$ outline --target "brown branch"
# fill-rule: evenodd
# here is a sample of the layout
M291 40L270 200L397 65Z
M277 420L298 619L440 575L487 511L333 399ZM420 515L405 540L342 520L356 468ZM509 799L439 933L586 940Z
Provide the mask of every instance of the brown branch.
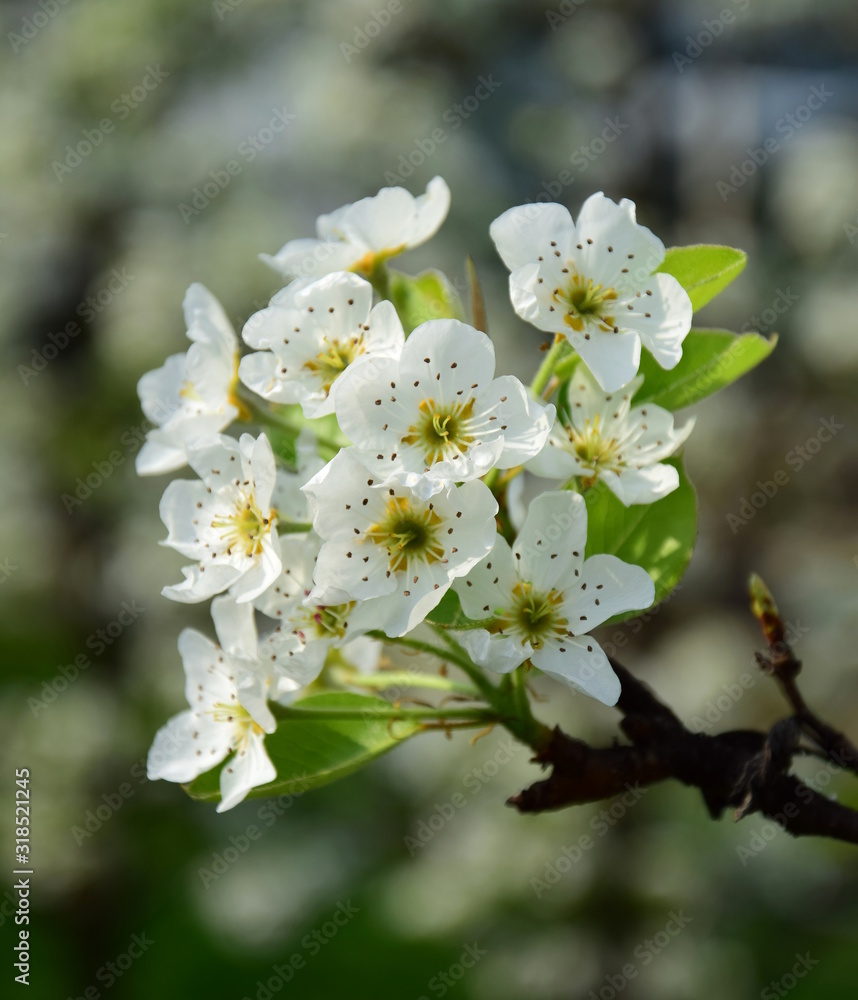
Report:
M713 819L731 807L737 820L756 811L776 821L794 836L818 835L858 844L858 813L825 797L788 772L803 735L809 735L837 765L856 771L858 751L847 738L817 718L804 703L795 682L798 664L783 636L778 637L780 661L773 666L771 655L760 664L777 678L795 714L777 723L769 733L741 730L712 735L691 732L655 694L618 662L610 660L623 688L617 707L624 715L620 725L631 744L598 749L555 729L550 742L534 759L552 770L550 775L509 799L509 804L524 812L540 812L606 799L624 791L670 779L700 790Z

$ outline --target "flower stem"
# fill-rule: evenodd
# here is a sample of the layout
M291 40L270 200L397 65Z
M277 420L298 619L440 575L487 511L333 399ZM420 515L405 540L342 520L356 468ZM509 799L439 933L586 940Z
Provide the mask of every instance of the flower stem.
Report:
M549 381L557 364L573 350L564 334L556 334L554 342L548 353L539 368L531 384L531 393L537 397L541 396Z
M312 523L306 522L278 521L277 527L279 535L299 533L307 533L312 531Z
M337 681L354 686L380 690L388 690L394 688L420 688L430 690L438 690L466 696L479 701L479 693L475 688L441 676L410 671L389 670L371 674L363 674L356 670L343 667L334 670L334 676Z
M273 703L269 705L274 717L281 721L316 720L365 720L369 719L438 720L452 719L473 721L475 723L498 722L498 715L494 710L480 707L466 708L423 707L419 708L401 708L392 704L384 707L343 709L333 708L300 708Z

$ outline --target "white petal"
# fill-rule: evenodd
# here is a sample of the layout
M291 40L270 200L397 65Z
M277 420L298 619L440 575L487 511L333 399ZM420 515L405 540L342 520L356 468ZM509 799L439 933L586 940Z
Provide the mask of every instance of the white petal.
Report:
M157 733L147 756L147 777L151 780L162 779L175 782L189 782L221 761L228 750L228 739L222 746L216 746L214 756L209 753L212 746L205 744L205 754L198 755L196 751L202 748L198 738L194 740L194 733L198 732L195 714L189 710L172 717Z
M643 284L642 295L629 300L632 309L620 307L617 313L617 321L623 329L635 331L663 369L673 369L682 357L682 344L691 327L693 309L689 296L672 275L657 273L646 279Z
M451 200L451 191L441 176L436 176L428 183L425 193L414 199L415 212L407 236L407 246L412 248L424 243L436 233L446 218L449 211Z
M604 471L600 477L619 500L626 506L653 503L675 490L679 485L679 476L677 470L672 466L663 463L638 469L633 467L622 468L618 473Z
M569 491L554 491L541 494L532 501L526 521L513 547L513 552L518 574L522 580L532 583L538 590L551 589L562 576L573 574L583 563L587 534L587 511L582 495Z
M202 530L208 526L207 512L210 508L210 498L204 484L196 480L173 480L166 488L159 505L159 512L162 521L169 531L164 544L191 558L199 558L205 550L201 540Z
M643 611L651 606L655 598L654 583L648 573L639 566L625 562L613 555L599 554L587 559L578 579L565 591L564 612L571 631L578 635L588 632L614 615L632 611Z
M512 592L518 581L510 546L502 536L497 534L492 549L487 558L476 564L464 578L458 578L454 585L465 615L473 621L493 617L496 610L508 608L512 597Z
M162 367L146 373L138 380L137 389L142 409L147 419L158 425L166 423L180 406L181 402L180 393L185 382L187 353L169 356Z
M287 277L310 276L317 277L336 271L347 270L365 254L365 248L345 242L308 238L289 241L274 255L260 254L259 259L276 271Z
M241 574L235 567L221 563L213 563L204 566L195 564L181 568L185 579L181 583L164 587L161 592L166 598L182 603L197 603L207 600L230 587Z
M577 240L583 245L576 260L582 273L607 287L638 287L665 259L665 246L649 229L636 222L634 202L624 199L618 204L599 192L592 195L584 202L576 222ZM621 273L623 268L628 269L626 276Z
M500 674L509 673L526 660L533 653L529 642L522 643L508 636L493 634L483 629L466 629L454 633L456 639L477 664Z
M185 449L176 445L160 441L156 438L151 430L136 457L135 464L137 473L141 476L158 475L179 470L187 464Z
M570 638L562 640L558 644L547 643L530 658L535 666L548 675L610 706L617 704L621 691L621 685L601 647L590 636L582 638Z
M266 435L262 433L254 440L251 435L242 435L242 442L247 441L251 448L249 463L249 469L255 497L259 508L264 512L269 512L276 479L276 465L272 447Z
M541 452L527 463L526 467L528 471L540 477L565 481L575 476L582 475L586 470L577 456L571 449L568 436L564 429L555 425Z
M183 302L183 307L189 338L194 341L205 341L212 345L220 344L227 352L234 352L237 348L237 339L230 322L217 298L202 284L194 283L187 289Z
M304 387L298 381L288 381L280 378L280 363L275 355L268 351L249 354L243 357L239 365L238 375L241 382L254 392L269 401L287 404L301 402L306 394Z
M235 700L235 684L229 677L232 664L228 665L221 649L206 636L194 629L186 628L179 634L178 647L182 659L185 676L185 696L192 709L201 712L219 702L228 703Z
M230 587L230 594L239 603L251 602L258 597L274 583L280 575L282 568L280 553L279 538L275 533L268 536L262 543L261 552L253 557L253 563Z
M546 442L555 420L555 407L551 404L545 405L532 398L516 376L501 376L493 381L480 400L481 406L487 409L494 404L496 408L495 413L503 435L503 448L497 467L504 469L521 464L538 454Z
M490 233L498 252L508 269L514 271L528 263L536 262L538 256L557 234L575 228L569 210L558 204L535 203L511 208L493 221L490 227Z
M607 392L613 392L628 384L636 375L639 367L641 343L637 333L595 333L590 333L590 339L585 339L584 335L573 333L566 335L576 349L602 388Z
M219 643L225 652L246 660L256 659L258 651L257 634L253 608L250 604L237 604L231 597L223 596L212 600L211 613Z
M220 788L222 799L217 808L217 812L223 812L232 808L243 800L251 789L268 783L276 779L277 773L265 749L262 735L255 734L249 736L244 746L240 748L236 754L226 762L221 772Z

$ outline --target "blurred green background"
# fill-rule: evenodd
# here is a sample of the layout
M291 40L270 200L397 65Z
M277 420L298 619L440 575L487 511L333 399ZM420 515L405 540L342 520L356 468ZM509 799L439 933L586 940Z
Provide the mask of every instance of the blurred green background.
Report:
M716 729L771 725L785 710L752 661L760 639L746 609L745 578L755 568L769 581L795 631L808 699L835 724L856 733L858 588L856 335L858 235L858 10L850 0L724 0L720 3L478 0L301 2L47 0L3 4L0 68L0 309L4 318L0 498L2 864L11 872L13 768L32 769L34 869L31 997L326 997L573 998L652 1000L855 997L858 853L842 844L793 840L756 817L712 824L697 794L676 786L652 788L636 803L523 818L503 804L537 772L497 731L470 747L467 737L422 736L352 779L262 812L255 801L222 816L188 800L177 786L142 781L144 756L156 727L183 705L177 634L188 623L207 628L207 610L170 604L158 591L178 575L179 560L155 543L164 534L156 510L165 481L137 480L132 467L143 424L134 389L139 376L185 346L180 300L192 280L211 287L239 326L279 285L255 256L311 231L316 214L374 192L395 174L415 193L439 172L454 192L450 218L436 240L401 261L406 270L439 265L459 284L470 253L485 285L501 369L528 377L540 338L513 315L487 226L506 207L550 195L574 210L595 189L637 201L639 218L670 244L718 241L748 250L749 269L699 320L707 325L780 332L779 350L757 373L701 406L686 458L700 497L701 536L692 566L676 595L648 621L602 637L684 715ZM541 716L603 744L614 738L617 713L541 682ZM847 801L858 802L854 787L813 765L807 773ZM781 469L790 479L759 509L741 506ZM799 457L824 418L842 426L830 442ZM233 159L241 171L181 211ZM495 93L467 112L481 76L495 82ZM4 947L13 943L8 894L0 902ZM5 952L2 995L14 995L9 951ZM151 942L135 960L128 957L134 935ZM295 116L280 133L268 129L278 114ZM805 118L811 87L826 98ZM96 487L72 504L79 477Z

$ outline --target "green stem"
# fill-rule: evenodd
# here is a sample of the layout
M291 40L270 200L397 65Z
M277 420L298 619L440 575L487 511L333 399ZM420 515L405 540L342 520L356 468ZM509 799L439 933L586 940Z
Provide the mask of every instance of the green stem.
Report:
M571 346L563 334L556 334L554 343L540 366L531 384L531 393L539 398L548 383L558 362L572 350Z
M303 417L293 418L287 417L273 410L269 404L260 402L259 398L247 391L239 391L239 397L249 414L252 422L286 431L297 436L305 429L309 430L313 435L320 450L326 453L323 457L332 457L338 453L343 444L325 435L321 434Z
M363 720L375 718L382 719L443 720L450 719L472 721L476 723L496 722L499 718L494 710L476 707L472 708L400 708L395 706L354 709L303 709L271 703L269 706L274 716L280 720Z
M406 637L389 638L381 630L368 633L371 637L427 653L445 660L459 667L471 680L490 707L478 716L486 721L499 723L518 739L538 752L551 739L551 730L537 720L532 714L527 693L523 667L518 668L512 676L505 675L499 686L494 685L454 639L442 626L432 625L433 629L444 643L446 648L436 646L431 643ZM462 710L466 717L468 710Z
M385 299L390 300L390 274L384 259L377 259L370 274L368 275L368 279L381 300Z
M278 533L281 535L297 533L306 533L312 531L312 523L306 522L278 521Z
M357 670L341 667L334 671L334 678L342 683L379 690L385 690L393 688L417 688L437 690L464 695L478 701L479 693L475 688L441 676L394 670L373 674L362 674Z

